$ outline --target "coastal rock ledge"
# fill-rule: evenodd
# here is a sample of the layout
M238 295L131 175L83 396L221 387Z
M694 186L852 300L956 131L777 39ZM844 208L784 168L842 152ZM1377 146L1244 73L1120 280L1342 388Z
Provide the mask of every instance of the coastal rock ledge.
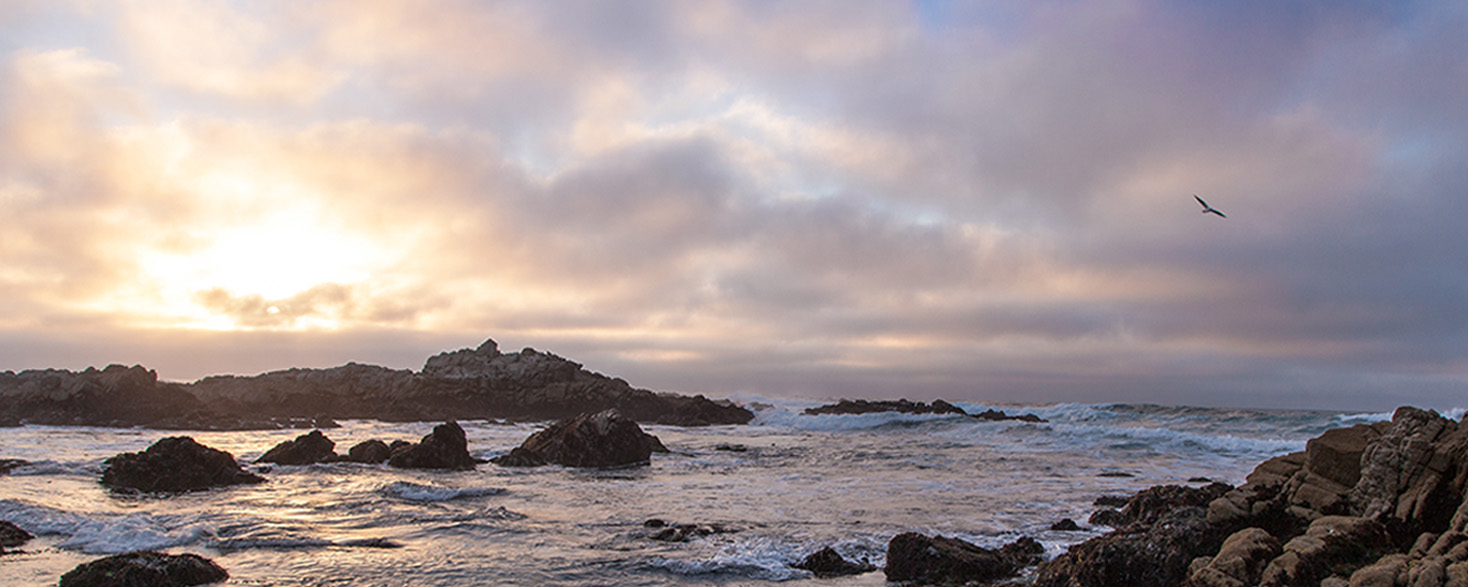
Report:
M1405 406L1396 410L1391 421L1331 430L1308 442L1305 450L1264 461L1236 489L1216 484L1200 489L1156 487L1135 495L1113 519L1118 527L1112 532L1073 546L1065 553L1038 566L1035 587L1105 587L1121 585L1140 587L1284 587L1327 585L1338 587L1468 587L1468 436L1468 426L1430 411Z
M260 429L294 427L329 427L332 419L372 419L386 421L430 421L488 419L527 421L555 420L613 408L638 422L685 426L744 424L753 419L753 413L731 402L633 388L627 381L586 370L580 363L530 348L504 354L492 338L476 348L442 353L429 358L419 372L353 363L326 369L289 369L252 376L213 376L191 383L160 382L155 372L142 367L114 365L77 372L53 369L0 372L0 422L127 427L144 426L162 429Z

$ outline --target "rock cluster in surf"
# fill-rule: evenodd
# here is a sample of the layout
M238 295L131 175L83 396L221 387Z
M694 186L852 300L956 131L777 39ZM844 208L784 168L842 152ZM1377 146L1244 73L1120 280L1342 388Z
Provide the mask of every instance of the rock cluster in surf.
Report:
M291 369L252 376L216 376L185 384L159 381L154 370L116 365L76 372L55 369L0 372L0 423L112 426L147 426L162 429L212 429L331 428L331 418L375 419L389 421L437 421L456 419L550 420L613 408L639 422L689 426L746 423L754 417L751 412L730 402L637 389L621 379L585 370L580 363L529 348L504 354L492 339L475 348L442 353L429 358L419 372L353 363L326 369Z
M845 415L892 412L914 414L951 414L967 416L983 420L994 421L1016 420L1043 424L1045 420L1033 414L1011 415L999 410L990 409L978 414L970 414L961 408L941 399L928 403L911 401L906 399L894 400L855 400L843 399L835 403L807 409L802 412L806 415Z
M1405 407L1397 409L1391 421L1331 430L1308 442L1305 450L1260 463L1241 487L1153 488L1134 496L1123 508L1115 531L1071 547L1068 552L1039 566L1036 587L1097 587L1110 585L1220 587L1332 585L1437 587L1468 586L1468 425L1420 409Z

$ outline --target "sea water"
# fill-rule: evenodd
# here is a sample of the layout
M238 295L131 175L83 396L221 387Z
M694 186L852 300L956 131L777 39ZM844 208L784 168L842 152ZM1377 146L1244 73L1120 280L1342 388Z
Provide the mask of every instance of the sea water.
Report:
M506 468L486 463L468 472L422 471L349 463L288 466L253 464L265 451L303 431L192 432L39 426L0 429L0 458L21 458L33 463L0 477L0 516L37 536L18 553L0 557L0 585L51 585L74 565L115 553L144 549L199 553L230 571L229 585L608 585L883 584L882 573L825 581L790 566L827 545L848 559L883 566L887 541L905 531L954 536L992 548L1026 535L1042 541L1050 556L1109 529L1086 523L1097 496L1126 494L1158 484L1199 484L1200 477L1235 484L1266 458L1303 449L1305 441L1333 427L1389 419L1389 414L1072 404L1037 406L956 403L973 414L991 408L1041 416L1047 423L993 422L952 415L803 415L812 402L741 398L759 409L750 425L697 428L646 426L673 452L654 455L649 466L602 470L557 467ZM173 496L116 495L97 483L105 460L119 453L143 450L160 438L181 433L230 453L269 482ZM505 454L541 425L465 420L470 452L481 459ZM346 421L326 432L340 451L366 439L417 440L437 424ZM722 531L676 543L654 540L646 521L718 527ZM1050 525L1066 517L1081 523L1081 531L1051 531Z

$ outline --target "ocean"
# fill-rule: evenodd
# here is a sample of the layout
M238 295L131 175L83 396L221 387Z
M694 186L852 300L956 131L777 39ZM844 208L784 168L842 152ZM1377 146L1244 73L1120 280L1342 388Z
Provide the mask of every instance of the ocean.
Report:
M1026 535L1040 540L1051 556L1108 528L1086 524L1098 496L1127 494L1158 484L1198 484L1200 478L1237 484L1264 459L1303 449L1306 441L1331 428L1388 419L1390 414L1230 409L1121 404L999 405L953 402L973 414L992 408L1041 416L1048 423L992 422L952 415L802 415L817 402L749 397L734 398L758 413L749 425L696 428L646 426L673 452L654 455L650 466L607 470L548 467L515 470L486 463L469 472L418 471L349 463L302 466L246 465L269 482L168 497L114 495L97 483L105 459L122 452L140 451L164 436L187 434L248 464L272 447L305 431L192 432L39 426L0 429L0 458L21 458L33 463L0 477L0 516L37 536L18 554L0 555L0 584L53 586L62 572L105 555L143 549L199 553L230 571L229 585L330 586L565 585L882 585L882 572L840 579L816 579L791 565L826 545L850 559L883 566L887 540L904 531L954 536L992 548ZM485 459L507 453L541 425L463 420L472 455ZM417 440L437 424L345 421L325 432L341 453L363 439ZM647 521L698 525L711 532L679 542L654 540ZM1081 531L1051 531L1051 525L1067 517L1081 524Z

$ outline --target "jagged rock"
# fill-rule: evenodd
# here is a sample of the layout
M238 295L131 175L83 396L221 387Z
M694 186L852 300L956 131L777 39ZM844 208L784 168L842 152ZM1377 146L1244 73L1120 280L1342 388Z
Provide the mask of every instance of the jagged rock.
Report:
M1395 412L1390 427L1363 453L1360 480L1352 489L1349 497L1354 514L1372 518L1391 517L1402 525L1395 531L1413 536L1424 531L1441 531L1453 523L1455 512L1462 504L1468 470L1468 429L1433 412L1403 406Z
M0 520L0 554L6 553L6 549L21 546L33 538L31 534L7 521Z
M229 453L201 445L188 436L162 438L143 452L119 454L107 460L101 479L102 484L115 489L127 489L150 493L170 493L194 491L229 485L260 483L266 481L257 475L243 470Z
M1174 510L1184 507L1204 507L1233 489L1229 484L1213 483L1200 488L1173 485L1155 486L1139 492L1130 498L1121 510L1123 524L1151 524Z
M1034 414L1029 414L1011 415L1001 410L989 409L980 413L970 415L974 418L991 421L1005 421L1014 420L1035 423L1044 423L1048 421Z
M560 421L549 427L533 434L509 454L493 461L504 466L524 466L539 463L552 463L572 467L602 468L644 464L650 461L651 453L658 449L666 450L657 438L644 432L636 423L614 409Z
M372 464L379 464L388 460L392 453L392 448L386 443L380 440L372 439L354 445L349 450L346 460L353 462Z
M1065 518L1049 526L1051 531L1078 531L1082 529L1075 521L1069 518Z
M467 440L464 430L455 422L451 421L437 426L418 443L400 447L393 450L388 462L390 466L401 468L429 469L472 470L477 463L467 450Z
M1407 570L1410 559L1407 555L1399 554L1383 556L1373 564L1360 568L1350 575L1349 585L1356 587L1392 587L1409 584Z
M140 551L111 556L82 564L62 576L59 587L184 587L219 582L228 579L229 575L222 567L207 559L194 554L169 555L151 551Z
M1218 553L1190 572L1187 585L1191 587L1245 587L1257 584L1266 565L1281 553L1280 542L1261 528L1248 528L1237 532L1225 539Z
M1274 587L1315 585L1332 574L1348 574L1385 554L1391 543L1384 527L1374 520L1348 516L1325 516L1314 521L1303 535L1295 537L1284 545L1282 554L1270 562L1262 573L1260 586Z
M0 459L0 475L8 474L12 470L16 468L29 465L29 462L21 459Z
M876 567L865 562L857 563L846 560L830 546L826 546L803 559L800 563L791 566L812 572L816 577L825 578L855 575L875 571Z
M720 524L667 524L661 520L653 519L644 523L644 527L650 529L647 538L658 541L667 542L685 542L690 539L718 534L731 533L737 531Z
M1108 587L1125 585L1129 587L1176 587L1187 579L1191 563L1195 558L1216 553L1224 538L1219 528L1208 524L1204 508L1194 506L1184 506L1172 510L1153 524L1131 524L1124 528L1070 547L1067 552L1049 561L1040 564L1034 585L1038 587Z
M997 550L986 549L956 538L937 536L931 537L909 532L897 535L889 542L885 575L889 581L910 581L927 584L948 583L988 582L1013 576L1025 567L1038 563L1043 553L1043 546L1029 538L1022 538Z
M1088 524L1094 526L1108 526L1114 528L1118 528L1128 525L1128 519L1119 510L1111 508L1102 508L1092 513L1088 520Z
M256 462L262 462L286 465L303 465L330 461L336 457L334 450L335 443L318 430L314 430L307 434L299 436L292 440L279 443L259 458Z
M137 366L127 367L113 364L100 371L92 367L80 372L51 369L0 372L0 421L28 422L33 424L107 426L129 427L143 425L205 409L203 404L177 384L159 383L156 372Z
M859 414L889 412L920 414L950 414L969 415L965 411L943 400L936 400L931 403L915 402L906 399L875 401L842 399L835 404L831 404L805 410L804 414L810 415L831 414Z

